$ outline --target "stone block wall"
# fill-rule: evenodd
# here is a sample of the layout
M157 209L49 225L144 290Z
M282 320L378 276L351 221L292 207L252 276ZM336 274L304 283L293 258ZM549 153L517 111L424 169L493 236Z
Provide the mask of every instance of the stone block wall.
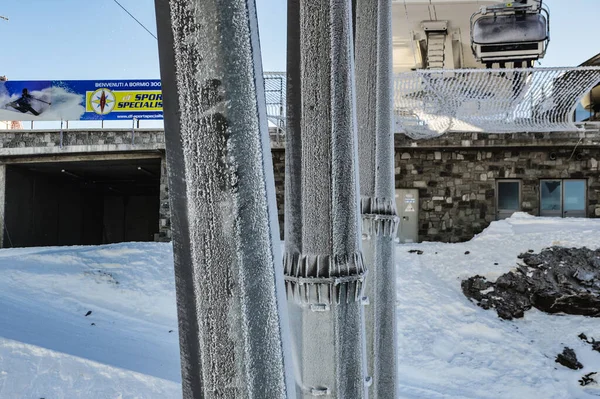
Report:
M282 148L276 149L272 147L273 167L276 196L280 235L281 240L284 238L284 211L285 189L285 150Z
M12 130L2 131L0 135L0 156L14 156L65 153L79 153L122 151L152 149L159 149L164 150L164 131L153 129L142 129L134 131L128 130L91 130L54 130L44 131Z
M599 169L600 151L600 133L558 133L550 134L486 135L480 134L458 134L443 136L443 138L416 142L402 136L396 138L395 174L397 188L418 188L420 196L419 231L419 240L453 242L469 240L496 219L496 181L503 179L521 179L521 210L539 216L539 191L540 179L587 179L587 217L600 217L599 195L600 191L600 173Z
M496 219L496 181L503 179L521 179L522 198L521 209L534 215L539 215L539 179L568 178L586 179L588 192L587 217L600 217L600 131L589 131L584 133L485 134L448 134L436 139L414 141L403 135L395 135L395 171L397 188L418 188L420 193L419 216L419 240L454 242L469 240ZM158 150L163 154L160 188L159 240L168 241L172 238L168 183L164 155L164 133L160 130L123 131L94 130L86 131L65 130L44 132L34 131L3 131L0 135L0 157L27 156L62 154L122 152ZM272 152L280 234L283 239L284 224L285 149L273 145Z
M159 219L159 232L158 241L165 242L171 241L172 237L171 210L169 200L169 192L166 157L163 153L161 160L160 192Z
M396 135L395 171L397 188L418 188L420 193L419 216L419 239L423 241L456 242L470 240L496 219L496 181L503 179L521 179L521 210L539 216L539 179L558 178L587 179L588 203L587 212L589 217L600 217L600 132L581 133L548 133L492 135L478 134L453 134L430 140L414 141L403 135ZM283 239L284 224L285 150L280 148L272 150L280 233ZM550 159L553 153L556 159Z

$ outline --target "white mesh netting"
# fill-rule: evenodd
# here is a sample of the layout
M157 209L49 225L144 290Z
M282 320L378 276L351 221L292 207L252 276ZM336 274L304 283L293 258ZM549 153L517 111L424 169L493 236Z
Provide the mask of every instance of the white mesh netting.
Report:
M600 81L600 67L580 67L576 68L488 69L458 70L421 70L399 74L394 79L394 97L396 130L416 139L434 137L450 132L477 132L500 133L568 131L579 130L574 122L574 111L580 99Z
M267 117L271 125L275 126L280 129L282 133L285 131L285 125L286 119L285 115L286 101L286 74L282 72L266 72L264 75L265 97L266 99Z

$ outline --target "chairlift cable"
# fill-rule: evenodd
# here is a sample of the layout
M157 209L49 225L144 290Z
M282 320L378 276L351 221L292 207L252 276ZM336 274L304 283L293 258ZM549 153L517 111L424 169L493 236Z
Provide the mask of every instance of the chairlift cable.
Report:
M158 40L156 35L149 30L145 25L136 18L121 4L116 0L113 0L116 4L122 8L125 12L143 28L153 37L157 40Z

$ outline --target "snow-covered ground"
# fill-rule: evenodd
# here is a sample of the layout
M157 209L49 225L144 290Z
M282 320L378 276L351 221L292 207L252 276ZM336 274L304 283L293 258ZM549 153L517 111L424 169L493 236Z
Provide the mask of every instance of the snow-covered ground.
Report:
M166 399L181 397L177 327L171 249L170 244L133 243L96 247L13 249L0 251L0 399L38 398L93 399L121 398ZM600 340L600 320L576 316L545 315L535 309L527 312L524 319L505 321L498 318L493 310L486 311L471 303L461 292L460 281L477 273L493 280L516 265L518 253L554 245L600 247L600 220L537 218L518 213L511 219L494 223L484 232L470 242L457 244L426 243L398 246L399 397L404 398L443 399L449 398L496 399L574 399L597 398L590 389L582 389L577 382L584 374L600 370L600 355L576 337L580 332ZM553 360L565 345L574 349L584 369L573 372ZM424 254L408 253L412 249L422 250Z
M505 321L498 318L494 310L484 310L471 303L461 292L460 281L478 273L492 280L512 269L518 261L517 255L530 249L539 252L543 247L556 246L600 248L600 219L580 219L538 218L520 213L507 220L492 223L489 228L469 242L457 244L427 243L398 246L397 255L398 290L397 307L399 335L399 397L404 398L441 399L452 398L486 399L569 399L598 398L592 395L593 388L582 389L577 380L589 372L600 372L600 353L594 351L577 337L581 332L600 339L600 319L588 318L580 316L548 315L534 309L528 311L523 319ZM584 368L575 372L555 363L555 357L565 346L573 348ZM411 249L421 250L424 254L408 253Z
M0 399L41 398L52 399L181 398L177 324L171 246L167 244L137 243L94 247L11 249L0 251Z

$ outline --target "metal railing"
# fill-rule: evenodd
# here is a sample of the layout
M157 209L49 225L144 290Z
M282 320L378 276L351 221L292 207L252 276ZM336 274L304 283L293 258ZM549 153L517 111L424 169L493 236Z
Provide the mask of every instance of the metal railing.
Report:
M267 118L269 122L269 130L271 141L274 145L282 145L285 141L286 107L286 74L283 72L264 72L264 79L266 106Z

